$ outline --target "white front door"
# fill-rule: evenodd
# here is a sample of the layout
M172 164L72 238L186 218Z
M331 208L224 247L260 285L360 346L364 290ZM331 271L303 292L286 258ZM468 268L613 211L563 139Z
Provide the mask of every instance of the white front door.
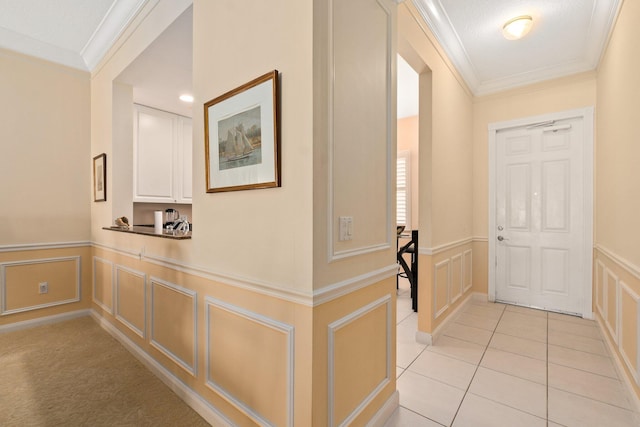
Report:
M590 253L591 235L589 231L591 215L586 213L584 199L591 200L591 184L585 182L585 155L585 150L591 149L589 144L585 144L585 118L580 116L499 130L495 134L495 220L493 233L490 233L495 255L495 300L521 305L568 313L585 314L585 298L590 297L591 258Z

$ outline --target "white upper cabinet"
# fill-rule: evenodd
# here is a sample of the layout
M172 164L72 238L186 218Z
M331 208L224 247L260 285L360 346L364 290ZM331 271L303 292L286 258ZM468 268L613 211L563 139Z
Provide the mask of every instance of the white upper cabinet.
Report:
M134 105L134 160L133 168L134 202L173 203L191 203L192 199L192 124L190 118L185 117L143 106Z

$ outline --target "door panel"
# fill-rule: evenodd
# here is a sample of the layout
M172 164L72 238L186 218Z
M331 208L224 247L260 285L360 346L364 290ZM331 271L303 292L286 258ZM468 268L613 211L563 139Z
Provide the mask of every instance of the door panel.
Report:
M583 175L583 117L555 121L551 127L537 126L526 126L498 131L496 135L496 264L495 271L497 300L529 306L572 313L581 313L584 290L580 272L583 250L585 242L582 200L584 194Z

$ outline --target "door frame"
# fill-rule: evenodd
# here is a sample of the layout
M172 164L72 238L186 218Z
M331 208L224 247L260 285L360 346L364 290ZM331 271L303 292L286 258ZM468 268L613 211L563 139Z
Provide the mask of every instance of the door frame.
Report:
M583 171L583 183L584 187L583 210L585 216L584 229L585 239L581 255L586 267L582 273L583 291L581 306L582 310L581 314L584 318L593 319L594 315L592 307L593 281L592 274L593 252L594 192L594 107L584 108L527 117L506 121L490 123L488 127L489 184L488 192L489 196L488 239L488 301L495 301L496 291L496 239L497 235L496 224L496 154L497 131L537 124L549 121L576 118L582 118L584 129Z

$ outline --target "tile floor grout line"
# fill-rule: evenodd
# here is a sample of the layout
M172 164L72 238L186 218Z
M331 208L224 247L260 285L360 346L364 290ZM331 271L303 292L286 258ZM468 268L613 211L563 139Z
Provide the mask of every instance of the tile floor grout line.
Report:
M494 329L485 347L481 357L478 362L472 376L455 413L451 421L450 426L453 426L454 423L462 405L466 398L472 383L476 375L488 348L490 343L505 312L504 306L502 311Z
M573 395L585 399L606 405L623 410L630 412L635 413L635 411L631 409L620 406L607 402L591 397L587 396L567 390L556 387L549 386L548 389L549 388L560 391L564 393Z

